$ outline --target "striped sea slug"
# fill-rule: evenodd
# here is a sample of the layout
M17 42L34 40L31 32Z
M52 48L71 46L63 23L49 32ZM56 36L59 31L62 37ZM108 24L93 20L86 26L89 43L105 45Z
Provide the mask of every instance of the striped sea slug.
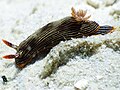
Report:
M94 35L102 34L103 35L114 31L114 27L109 25L101 26L97 23L94 21L87 20L91 17L90 16L86 16L87 11L79 10L77 11L73 8L71 8L72 11L71 16L66 17L60 20L49 23L36 31L36 32L31 35L26 39L19 44L18 46L11 43L3 39L3 41L4 43L12 48L16 49L17 53L13 55L9 55L3 56L3 58L10 59L15 58L15 64L17 68L22 69L27 65L28 65L35 62L37 60L42 56L46 56L53 47L60 43L60 41L70 40L72 38L80 38L89 36Z

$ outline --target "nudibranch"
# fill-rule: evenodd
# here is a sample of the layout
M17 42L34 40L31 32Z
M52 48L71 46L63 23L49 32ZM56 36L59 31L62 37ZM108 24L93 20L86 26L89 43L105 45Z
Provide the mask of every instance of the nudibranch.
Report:
M15 49L17 51L16 54L12 55L7 55L2 57L8 59L15 59L15 64L17 68L22 69L28 65L35 62L37 60L42 56L46 56L52 48L58 44L62 41L69 40L72 38L80 38L95 35L101 34L102 35L113 32L115 27L107 25L101 26L97 23L94 21L87 20L92 16L86 16L87 11L81 10L76 11L74 8L71 8L72 14L71 12L71 16L68 16L60 20L49 23L41 28L39 29L31 35L26 39L19 44L18 46L11 43L3 39L2 41L8 46Z

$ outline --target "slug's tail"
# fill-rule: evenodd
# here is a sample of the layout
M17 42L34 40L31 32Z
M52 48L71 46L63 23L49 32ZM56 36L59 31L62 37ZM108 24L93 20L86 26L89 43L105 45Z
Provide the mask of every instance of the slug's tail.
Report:
M106 26L100 26L99 30L96 32L95 31L95 35L101 34L104 35L110 33L111 33L116 29L112 26L104 25Z

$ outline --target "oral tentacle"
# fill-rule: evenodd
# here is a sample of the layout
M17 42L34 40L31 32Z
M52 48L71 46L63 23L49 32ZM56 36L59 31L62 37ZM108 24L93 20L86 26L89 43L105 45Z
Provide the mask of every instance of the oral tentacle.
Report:
M3 56L3 58L7 59L11 59L19 57L18 56L16 53L15 55L9 54L11 55L7 55Z
M12 59L16 57L15 55L6 55L4 56L3 57L3 58L8 59Z
M17 50L18 46L11 43L3 39L1 40L8 46Z

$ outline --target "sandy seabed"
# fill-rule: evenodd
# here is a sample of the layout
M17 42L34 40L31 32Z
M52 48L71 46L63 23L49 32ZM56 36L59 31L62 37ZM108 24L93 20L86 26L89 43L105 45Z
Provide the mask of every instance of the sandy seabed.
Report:
M87 81L87 85L81 90L120 90L120 27L120 0L76 0L72 1L64 0L12 0L0 0L0 77L4 75L8 78L8 82L4 84L2 78L0 78L0 86L0 90L74 90L74 84L78 81L83 79ZM67 16L70 16L71 10L70 10L72 6L78 9L83 9L88 11L87 13L91 15L90 20L96 21L101 25L111 25L116 27L116 29L113 33L102 36L103 35L93 36L83 39L75 39L68 41L62 42L58 45L53 48L50 52L44 59L40 60L33 64L28 66L20 72L18 70L14 65L14 60L6 60L2 58L2 56L13 53L14 55L15 51L3 44L2 40L3 38L13 43L17 44L17 45L31 34L41 27L52 21L58 20ZM42 71L45 64L46 60L52 60L49 56L53 56L53 60L56 59L66 59L69 61L66 65L59 67L55 73L45 79L40 79L40 75ZM100 43L100 47L96 48L95 52L89 57L83 58L80 53L76 55L76 47L81 45L84 42L92 43L91 47ZM71 58L67 53L69 51L75 56ZM59 55L59 52L62 52L62 55L67 54L63 57ZM73 47L72 51L69 50L70 47ZM108 41L110 43L103 43Z

